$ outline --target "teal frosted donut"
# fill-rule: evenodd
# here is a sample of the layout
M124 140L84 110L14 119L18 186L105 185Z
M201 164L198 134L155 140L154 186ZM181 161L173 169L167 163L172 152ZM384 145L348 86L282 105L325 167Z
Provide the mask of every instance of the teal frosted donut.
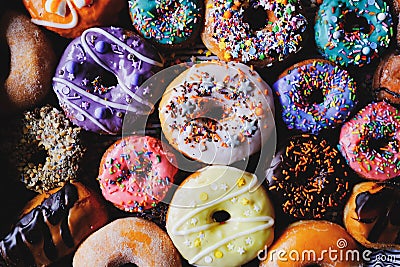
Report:
M203 3L199 0L154 0L150 1L136 0L129 0L129 9L133 25L140 34L145 38L149 39L157 44L164 46L181 46L189 43L195 38L201 27L203 14Z
M353 65L360 66L370 63L373 59L378 58L380 53L389 46L390 41L393 36L393 26L392 17L389 11L389 7L385 1L381 0L359 0L355 1L347 0L325 0L321 5L317 15L315 27L315 38L317 46L324 57L343 66Z

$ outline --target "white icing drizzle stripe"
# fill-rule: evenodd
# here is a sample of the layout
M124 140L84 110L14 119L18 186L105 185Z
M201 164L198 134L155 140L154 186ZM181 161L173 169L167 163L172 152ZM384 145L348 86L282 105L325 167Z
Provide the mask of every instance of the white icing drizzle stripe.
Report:
M51 27L61 29L71 29L75 27L78 23L78 15L76 11L72 5L70 1L71 0L66 0L66 1L71 12L72 18L71 22L67 23L57 23L49 21L37 19L31 19L32 23L43 26L47 27Z
M193 264L203 257L209 253L213 251L230 241L234 239L260 231L272 227L274 223L274 221L271 217L270 219L267 223L253 228L248 230L237 233L227 238L226 238L203 250L190 260L189 259L189 264Z
M136 109L130 106L116 103L106 100L91 94L65 79L54 77L53 80L54 82L58 82L67 86L73 89L82 95L100 104L122 110L126 110L138 114L145 115L148 113L142 113ZM59 92L60 95L63 92Z
M113 134L111 135L118 134L111 131L106 128L97 120L88 113L74 104L68 100L67 99L66 97L61 94L61 97L63 101L67 103L73 108L76 110L77 110L83 114L90 120L95 124L101 129L105 132L106 132L109 134Z
M86 30L82 33L81 40L85 45L87 45L85 37L89 32L97 32L95 33L101 34L105 36L112 41L118 45L122 47L132 54L133 54L138 58L147 63L155 66L162 67L165 65L162 63L149 58L141 54L135 50L130 47L126 44L111 34L104 30L100 28L91 28Z

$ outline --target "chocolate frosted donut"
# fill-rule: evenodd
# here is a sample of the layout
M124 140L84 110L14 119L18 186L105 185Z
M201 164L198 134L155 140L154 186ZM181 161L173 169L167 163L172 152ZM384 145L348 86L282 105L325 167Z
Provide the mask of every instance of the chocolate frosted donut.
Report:
M315 218L317 219L324 218L335 215L342 205L345 198L348 194L348 187L347 174L345 163L340 154L336 149L329 145L327 141L316 137L317 136L304 134L290 138L276 155L266 173L266 177L269 190L273 199L276 204L281 206L283 212L294 218L309 219Z
M396 53L392 53L381 61L376 70L374 75L373 82L373 92L377 100L384 100L389 102L393 104L400 104L400 55Z
M119 28L109 27L107 28L92 28L85 31L82 36L73 40L66 49L57 68L55 77L53 79L53 87L58 97L61 106L73 123L87 130L104 134L116 134L120 132L126 111L132 113L132 120L138 116L150 114L153 110L153 104L158 98L158 94L147 89L138 90L141 83L163 67L163 61L157 50L143 39L129 31Z

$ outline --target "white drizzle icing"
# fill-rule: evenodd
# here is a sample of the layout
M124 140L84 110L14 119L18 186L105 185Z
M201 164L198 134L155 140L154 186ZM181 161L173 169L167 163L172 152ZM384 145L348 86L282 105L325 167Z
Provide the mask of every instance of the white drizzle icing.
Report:
M171 231L173 235L185 235L204 230L211 228L220 223L213 223L200 226L184 230L178 230L184 223L192 217L204 210L210 207L233 198L247 192L251 191L257 184L258 178L252 173L252 179L248 186L246 186L233 193L229 193L222 197L214 201L212 201L204 205L189 212L184 216L179 219L173 227ZM257 232L263 230L270 228L274 225L274 219L269 216L258 216L260 217L246 218L231 218L224 223L227 224L234 222L240 222L244 223L255 222L265 222L265 224L260 225L251 229L234 234L229 237L222 240L204 249L189 261L190 264L193 264L203 257L209 253L234 239Z
M66 0L66 2L71 12L72 18L72 20L68 23L57 23L45 20L37 19L32 18L31 21L35 24L47 27L50 27L62 29L71 29L75 27L78 23L78 15L70 0Z

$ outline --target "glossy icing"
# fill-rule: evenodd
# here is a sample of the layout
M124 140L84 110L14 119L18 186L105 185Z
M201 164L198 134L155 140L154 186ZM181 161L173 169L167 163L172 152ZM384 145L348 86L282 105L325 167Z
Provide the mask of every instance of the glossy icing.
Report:
M400 55L396 53L391 53L381 61L375 72L374 76L373 85L373 92L375 96L378 100L384 100L390 103L395 104L400 104Z
M240 170L232 167L222 166L212 166L203 169L187 178L181 186L176 191L171 202L167 219L167 231L178 250L192 264L199 266L239 266L251 260L257 256L258 251L271 244L273 240L274 211L266 193L255 175ZM229 219L219 222L213 217L215 213L223 210L229 213Z
M194 34L197 33L202 23L203 4L198 0L159 0L151 1L131 0L129 3L130 13L134 28L144 37L162 45L174 45L183 43L190 39L193 39Z
M170 144L186 155L199 161L211 164L230 164L259 151L262 145L269 137L274 129L273 111L274 107L271 89L261 78L257 73L245 65L238 63L211 62L213 63L202 63L195 65L178 76L167 88L160 103L159 111L162 130Z
M141 38L121 28L110 27L108 28L92 28L85 31L82 35L71 42L66 49L56 70L56 74L53 80L53 88L57 95L61 105L67 115L73 123L87 130L107 134L115 134L120 133L125 113L130 111L134 116L141 116L150 114L154 107L153 103L158 99L160 92L138 90L141 83L163 67L162 59L154 47L148 44Z
M355 106L356 88L354 80L346 71L327 61L321 60L309 60L308 63L301 64L301 63L288 71L288 73L274 83L273 88L282 106L282 118L289 129L296 129L307 133L318 134L321 130L334 128L343 123L348 117ZM322 98L315 101L312 97L319 93Z
M352 119L345 123L341 130L339 144L341 152L348 162L351 168L355 171L362 177L373 180L382 181L400 176L400 119L399 110L385 102L379 102L370 104L356 114Z
M297 0L274 1L268 0L232 1L216 0L206 2L207 13L206 14L206 26L203 35L210 35L215 46L224 51L222 60L231 60L244 62L269 60L269 62L276 61L281 61L290 55L299 51L301 47L300 45L303 40L307 22L305 18L298 11L299 4ZM255 9L260 9L265 17L259 26L253 26L244 19L245 13L250 10L249 20L256 19L259 15L250 13Z
M174 156L163 149L163 145L160 140L152 137L144 136L129 136L122 139L113 144L104 154L101 163L98 179L102 193L105 198L116 206L123 210L131 212L138 212L155 207L157 203L164 199L168 191L172 186L177 169L170 161L175 161Z
M361 0L357 1L339 0L325 1L320 5L315 24L315 41L320 51L324 57L343 66L353 65L362 66L369 63L374 59L378 58L382 51L389 46L390 41L393 36L393 23L389 5L383 0Z

